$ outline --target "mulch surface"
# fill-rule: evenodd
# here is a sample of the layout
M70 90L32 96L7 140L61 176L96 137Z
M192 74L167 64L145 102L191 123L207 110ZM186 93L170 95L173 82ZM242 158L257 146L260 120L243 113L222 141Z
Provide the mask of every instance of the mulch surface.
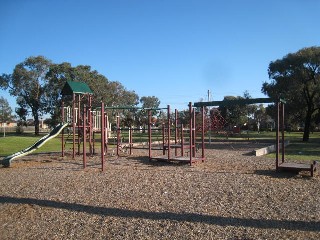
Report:
M206 161L192 166L179 163L156 162L148 160L148 152L143 150L134 150L134 155L121 157L107 156L105 172L101 172L100 156L87 157L87 168L83 169L81 156L71 159L70 155L62 159L58 154L46 154L26 156L13 161L11 168L0 168L0 239L320 239L320 178L317 172L313 179L308 172L293 173L275 172L275 159L253 156L252 150L266 146L262 143L225 141L208 145L206 151Z

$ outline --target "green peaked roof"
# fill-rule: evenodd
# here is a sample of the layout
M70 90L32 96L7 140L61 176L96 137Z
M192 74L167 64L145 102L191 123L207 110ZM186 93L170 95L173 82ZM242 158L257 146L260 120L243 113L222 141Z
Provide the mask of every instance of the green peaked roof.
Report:
M64 95L72 95L73 93L78 94L93 94L92 90L90 88L86 83L82 82L67 81L62 89L61 94Z

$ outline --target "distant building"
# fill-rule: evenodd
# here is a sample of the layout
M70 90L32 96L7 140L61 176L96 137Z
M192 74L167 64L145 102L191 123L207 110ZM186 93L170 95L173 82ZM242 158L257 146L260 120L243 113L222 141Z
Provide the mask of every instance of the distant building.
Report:
M17 121L16 121L12 120L14 121L4 122L0 122L0 127L4 127L9 128L18 126L17 125Z

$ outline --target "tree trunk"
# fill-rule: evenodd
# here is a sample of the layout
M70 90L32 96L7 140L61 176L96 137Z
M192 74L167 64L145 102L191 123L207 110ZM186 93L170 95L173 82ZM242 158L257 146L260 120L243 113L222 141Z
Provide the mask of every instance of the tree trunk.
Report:
M303 142L308 142L309 140L310 131L312 115L313 111L311 107L312 106L308 106L307 114L306 114L304 130L303 138Z
M38 136L40 131L39 130L39 116L37 111L33 111L34 123L35 131L35 135Z

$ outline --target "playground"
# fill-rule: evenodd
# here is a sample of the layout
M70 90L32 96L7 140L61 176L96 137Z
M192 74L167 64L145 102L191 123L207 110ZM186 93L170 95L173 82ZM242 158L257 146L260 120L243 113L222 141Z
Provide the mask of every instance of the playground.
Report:
M61 111L63 121L34 144L20 151L3 158L0 179L2 184L0 190L0 224L1 239L61 239L67 236L71 239L319 239L320 233L320 179L315 163L303 163L293 160L285 161L284 104L279 101L278 106L276 137L271 141L246 137L236 140L204 137L204 106L219 104L215 102L189 104L189 118L185 125L178 119L177 109L173 117L169 106L160 109L167 111L167 119L160 128L153 125L151 112L159 109L143 109L147 115L148 122L146 144L134 145L132 133L138 129L120 127L120 116L116 116L116 124L113 131L113 146L109 134L111 130L107 111L116 107L105 107L102 101L100 108L92 109L90 89L80 88L88 92L79 94L79 86L69 82L63 92L72 96L72 107L62 105ZM47 142L56 137L60 138L61 152L31 154ZM259 149L268 147L275 143L275 157L253 154ZM242 104L252 104L257 102L269 102L271 99L254 99ZM71 139L71 145L67 145L67 138ZM125 143L121 139L128 137ZM86 104L81 105L86 98Z
M0 201L1 207L0 222L1 239L58 239L68 236L72 239L225 239L320 239L320 209L319 205L320 193L320 179L318 175L312 178L308 172L297 174L275 172L274 159L263 156L257 157L252 154L253 149L265 146L264 143L243 141L218 141L206 146L206 162L190 166L182 163L150 162L147 155L147 150L135 150L133 155L128 157L109 157L103 173L101 170L100 157L92 157L87 163L87 167L84 171L81 156L76 156L75 160L63 158L58 154L47 154L30 155L16 160L12 167L1 169L0 180L2 184Z

